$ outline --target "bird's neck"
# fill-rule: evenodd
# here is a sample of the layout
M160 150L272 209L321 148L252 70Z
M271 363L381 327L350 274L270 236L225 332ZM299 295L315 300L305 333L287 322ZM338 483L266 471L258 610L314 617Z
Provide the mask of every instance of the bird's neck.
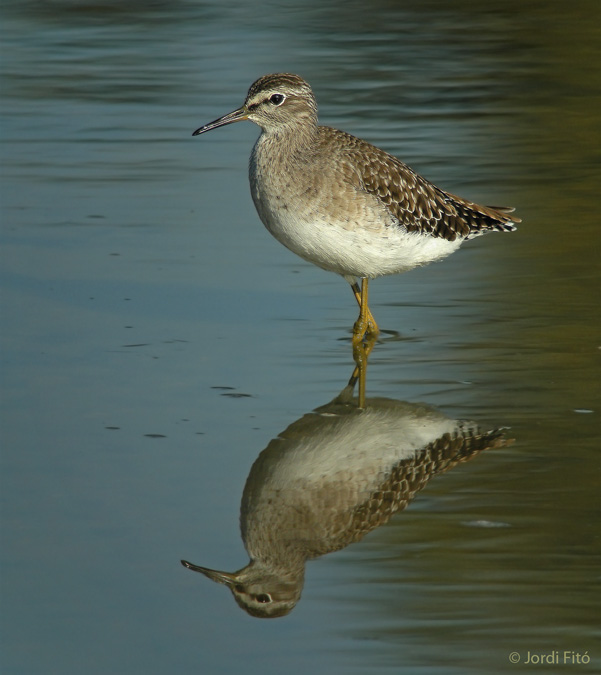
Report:
M258 141L262 151L269 154L274 153L281 157L298 158L311 156L317 144L318 130L317 124L311 120L302 120L286 126L281 126L276 129L264 129Z

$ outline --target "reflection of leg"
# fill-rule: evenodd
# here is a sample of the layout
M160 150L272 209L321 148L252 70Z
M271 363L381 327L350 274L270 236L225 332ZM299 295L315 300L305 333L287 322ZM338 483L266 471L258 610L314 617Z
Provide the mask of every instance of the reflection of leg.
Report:
M351 283L351 287L354 295L360 308L360 313L353 331L354 339L361 339L366 335L372 335L376 336L380 331L368 307L368 279L363 277L361 289L355 279Z
M353 356L356 366L350 381L354 383L358 380L359 385L358 392L358 407L362 409L366 406L366 382L368 358L376 342L376 335L371 335L362 340L353 343Z
M353 400L354 392L355 387L359 378L359 369L356 365L352 374L346 386L342 390L338 396L334 400L334 402L345 404L352 404Z

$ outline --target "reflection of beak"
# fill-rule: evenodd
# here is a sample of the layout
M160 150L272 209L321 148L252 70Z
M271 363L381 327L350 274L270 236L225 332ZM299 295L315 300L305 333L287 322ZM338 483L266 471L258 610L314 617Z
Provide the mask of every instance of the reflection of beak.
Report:
M235 579L233 574L232 574L198 566L184 560L181 560L181 564L185 567L193 571L198 572L203 574L213 581L230 586L234 583Z
M194 131L192 135L195 136L211 130L218 127L241 121L248 120L248 112L245 106L242 107L227 114L210 123L205 125Z

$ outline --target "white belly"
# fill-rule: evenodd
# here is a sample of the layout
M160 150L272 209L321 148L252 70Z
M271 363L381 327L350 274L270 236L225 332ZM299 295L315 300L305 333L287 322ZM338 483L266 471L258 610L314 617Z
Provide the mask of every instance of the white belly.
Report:
M280 208L275 213L271 205L255 200L258 212L264 224L273 236L290 250L306 260L322 268L345 276L366 277L372 278L384 275L401 273L443 258L458 249L463 241L459 238L452 242L442 238L408 232L390 217L378 219L367 213L363 219L344 221L327 218L318 212L294 212L289 208Z

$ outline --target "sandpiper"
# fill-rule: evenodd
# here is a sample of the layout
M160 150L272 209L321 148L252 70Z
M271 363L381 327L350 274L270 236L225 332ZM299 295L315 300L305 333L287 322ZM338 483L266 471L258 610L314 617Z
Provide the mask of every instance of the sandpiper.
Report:
M377 335L378 327L368 307L368 280L379 276L404 272L443 258L457 250L463 241L491 231L512 232L520 219L510 216L514 208L482 206L439 189L395 157L363 140L333 128L318 125L317 104L312 89L304 79L295 74L280 73L263 76L251 85L243 106L196 130L192 135L199 135L218 127L245 120L254 121L262 130L251 154L249 172L252 197L261 220L272 235L292 252L322 268L342 275L350 284L361 311L353 332L354 344L360 343L365 335Z

